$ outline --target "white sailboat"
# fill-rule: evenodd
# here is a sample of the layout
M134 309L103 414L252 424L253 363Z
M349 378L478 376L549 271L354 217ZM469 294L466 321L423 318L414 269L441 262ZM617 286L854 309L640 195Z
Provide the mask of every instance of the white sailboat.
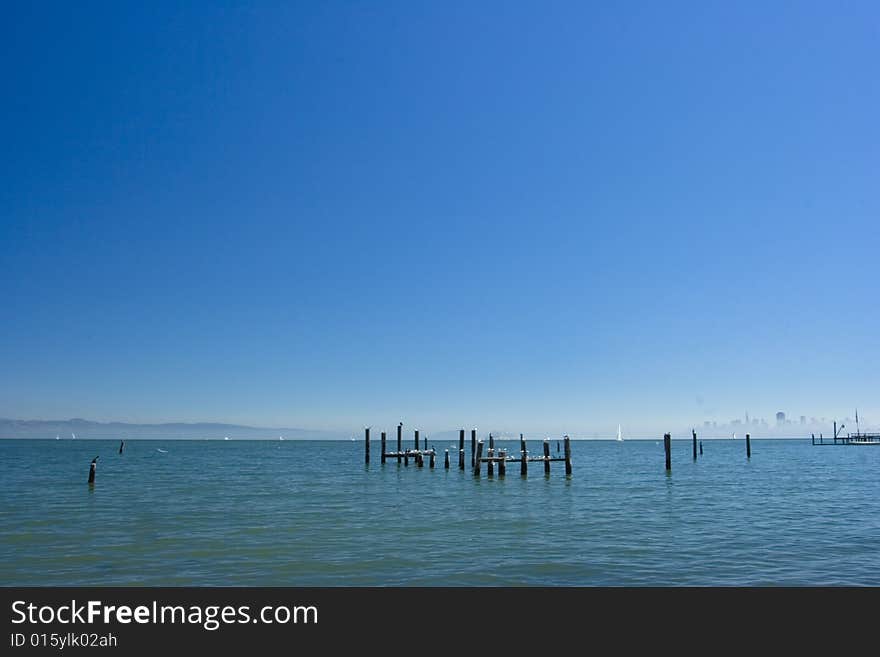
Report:
M619 423L618 428L616 441L621 442L623 441L621 430L621 426Z

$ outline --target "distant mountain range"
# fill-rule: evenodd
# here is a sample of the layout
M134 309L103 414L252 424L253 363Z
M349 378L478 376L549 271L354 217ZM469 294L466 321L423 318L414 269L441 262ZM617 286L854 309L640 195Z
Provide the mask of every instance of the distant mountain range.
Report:
M66 420L17 420L0 418L0 439L54 439L57 435L62 439L72 439L74 434L79 439L222 439L226 437L233 439L278 439L280 435L286 440L314 439L319 440L338 440L349 439L351 435L340 432L291 428L269 428L217 423L188 423L134 424L119 422L102 423L77 418Z

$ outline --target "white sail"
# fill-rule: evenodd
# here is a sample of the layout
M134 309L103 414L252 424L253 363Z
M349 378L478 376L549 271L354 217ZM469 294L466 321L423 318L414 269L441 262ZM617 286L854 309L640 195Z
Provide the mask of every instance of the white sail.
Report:
M619 441L623 441L621 429L621 427L622 426L618 425L617 437L616 440Z

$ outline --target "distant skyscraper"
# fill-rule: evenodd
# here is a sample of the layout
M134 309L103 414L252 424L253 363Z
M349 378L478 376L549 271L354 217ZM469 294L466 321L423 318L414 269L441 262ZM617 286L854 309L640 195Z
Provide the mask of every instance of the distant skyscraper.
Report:
M780 411L776 413L776 420L777 426L784 426L785 424L785 413Z

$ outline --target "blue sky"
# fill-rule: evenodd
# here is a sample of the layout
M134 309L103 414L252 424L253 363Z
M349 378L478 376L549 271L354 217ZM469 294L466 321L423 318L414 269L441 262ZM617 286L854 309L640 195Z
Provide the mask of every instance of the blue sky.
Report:
M351 2L251 5L90 3L4 6L0 32L3 102L0 106L0 289L3 311L0 347L0 416L137 421L218 421L341 429L405 424L437 429L472 425L519 431L647 431L743 416L853 414L880 421L878 306L880 230L880 9L872 2L467 3Z

